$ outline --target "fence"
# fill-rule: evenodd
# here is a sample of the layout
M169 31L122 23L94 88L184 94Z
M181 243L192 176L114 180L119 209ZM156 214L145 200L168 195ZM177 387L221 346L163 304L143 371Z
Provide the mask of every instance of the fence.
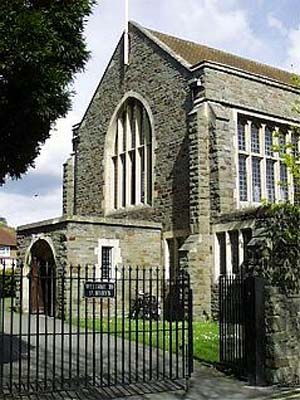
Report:
M175 280L169 283L163 270L156 268L120 267L114 269L113 278L103 280L98 277L96 266L62 266L58 269L45 263L39 263L29 271L22 265L14 265L9 273L4 268L0 277L0 286L7 288L1 291L0 306L0 345L3 350L0 360L0 392L38 393L87 386L99 387L126 386L138 383L177 381L188 378L192 371L192 297L189 274L182 270Z
M262 279L257 277L245 277L238 275L231 276L223 275L219 279L219 314L220 336L220 362L241 377L248 378L252 384L260 384L264 383L265 333L264 305L264 283Z

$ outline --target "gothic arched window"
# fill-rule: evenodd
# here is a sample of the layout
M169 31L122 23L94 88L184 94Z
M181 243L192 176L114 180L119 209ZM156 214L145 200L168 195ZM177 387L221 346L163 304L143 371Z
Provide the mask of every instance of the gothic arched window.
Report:
M148 205L152 205L152 136L150 120L146 110L140 101L134 98L128 98L119 111L116 121L115 127L112 157L113 169L112 184L113 202L113 208L116 209L140 204Z

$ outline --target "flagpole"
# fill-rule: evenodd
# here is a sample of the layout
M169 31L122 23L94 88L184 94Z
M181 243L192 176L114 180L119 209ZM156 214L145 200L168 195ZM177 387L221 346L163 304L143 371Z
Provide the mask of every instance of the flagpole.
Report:
M125 21L124 40L124 64L127 65L128 65L129 61L129 32L128 34L129 28L129 0L125 0Z

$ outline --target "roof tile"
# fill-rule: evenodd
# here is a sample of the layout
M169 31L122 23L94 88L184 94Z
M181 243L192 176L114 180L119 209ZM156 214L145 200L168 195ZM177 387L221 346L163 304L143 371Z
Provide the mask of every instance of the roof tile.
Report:
M191 66L195 66L205 61L210 61L236 68L244 71L269 78L279 82L294 86L293 79L294 75L286 71L264 64L250 60L216 49L172 36L159 32L151 30L148 30L149 32L166 45L176 54L188 62Z
M7 226L1 226L0 224L0 245L12 246L16 246L16 233L14 229Z

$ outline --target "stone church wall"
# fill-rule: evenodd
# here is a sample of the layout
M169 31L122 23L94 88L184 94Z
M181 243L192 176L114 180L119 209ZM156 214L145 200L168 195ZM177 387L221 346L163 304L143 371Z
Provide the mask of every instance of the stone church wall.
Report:
M88 222L71 222L68 225L68 263L75 265L79 264L83 265L87 264L94 264L98 263L98 256L96 250L98 247L98 240L104 239L108 240L111 239L119 241L119 246L121 259L117 261L124 265L152 267L161 266L162 262L161 237L161 230L159 226L138 222L137 224L124 221L113 221L110 223L106 220L104 223L94 222L90 218Z
M189 146L187 120L187 114L191 109L191 101L189 97L188 72L175 61L141 33L132 27L130 33L130 43L131 49L129 65L124 70L122 41L118 46L81 124L76 133L78 140L75 183L76 187L75 208L75 213L79 215L94 216L104 216L104 190L106 182L104 182L104 153L105 139L112 115L125 93L132 91L141 95L149 105L153 115L154 123L153 129L154 143L153 207L134 207L130 210L112 213L108 217L148 220L162 223L165 230L189 229Z
M258 79L238 75L231 72L215 70L209 67L205 67L202 75L203 95L208 102L210 111L210 160L211 182L211 210L212 222L216 221L220 215L229 214L237 209L236 186L237 172L236 168L237 162L236 156L237 152L236 133L237 126L236 111L258 117L258 120L268 119L287 124L300 121L300 117L293 109L294 104L299 98L300 91L281 84L271 83L262 78Z

